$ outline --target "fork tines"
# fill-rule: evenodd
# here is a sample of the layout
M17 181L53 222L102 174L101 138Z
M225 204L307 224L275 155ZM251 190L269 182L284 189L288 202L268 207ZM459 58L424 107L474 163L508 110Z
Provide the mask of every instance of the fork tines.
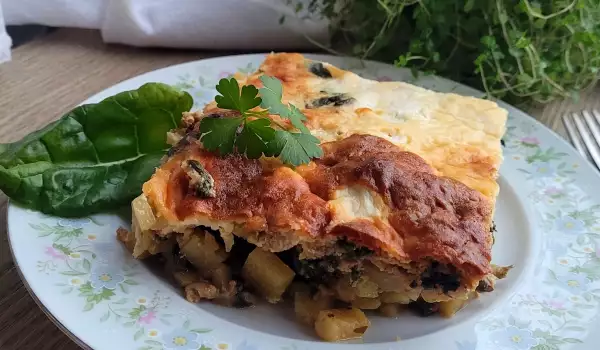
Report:
M600 113L595 109L591 111L584 110L580 113L574 113L566 115L562 119L570 139L572 143L579 153L589 160L599 168L600 168Z

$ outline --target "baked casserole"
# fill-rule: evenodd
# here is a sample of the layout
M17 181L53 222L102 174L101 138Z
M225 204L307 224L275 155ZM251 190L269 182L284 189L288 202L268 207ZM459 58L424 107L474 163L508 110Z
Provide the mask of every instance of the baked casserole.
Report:
M315 327L318 336L329 341L362 336L369 324L362 310L375 310L392 317L406 307L423 315L440 314L449 318L480 292L493 291L495 279L503 277L508 270L491 264L494 225L492 221L498 189L497 177L502 158L501 139L508 113L489 100L435 92L401 82L376 82L322 62L311 61L298 54L270 54L254 75L236 77L241 84L261 87L261 75L274 76L283 82L283 102L299 106L306 117L305 125L322 143L323 157L292 169L275 158L250 159L238 154L222 156L205 150L199 140L199 122L204 118L228 118L235 115L210 103L200 112L184 114L181 128L168 134L173 147L152 178L143 185L143 194L132 202L133 222L131 231L119 230L119 237L138 259L158 254L183 288L186 299L194 303L204 299L228 306L243 307L251 305L260 297L274 304L290 297L300 321ZM291 126L289 120L271 114L276 123Z

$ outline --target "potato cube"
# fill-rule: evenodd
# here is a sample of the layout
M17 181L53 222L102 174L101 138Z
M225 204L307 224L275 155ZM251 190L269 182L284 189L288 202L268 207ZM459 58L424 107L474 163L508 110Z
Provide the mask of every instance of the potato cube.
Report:
M367 298L376 298L378 295L379 286L366 277L360 277L358 281L352 281L351 276L349 275L343 275L334 285L334 291L339 299L346 302L352 302L356 297Z
M392 274L385 271L381 271L379 268L372 264L365 264L364 269L364 276L369 278L369 280L377 284L379 288L383 291L397 291L403 289L411 283L411 277L406 274L400 272L399 270L397 274Z
M411 302L412 301L409 294L408 293L394 292L383 292L380 296L381 301L385 303L390 303L407 304Z
M318 294L313 297L307 292L300 291L295 293L294 300L294 308L297 318L302 322L310 326L313 326L317 316L320 311L331 308L333 300L331 296L321 293Z
M460 299L456 299L443 302L439 302L439 312L442 317L449 318L453 316L457 312L461 309L466 306L469 301L478 297L477 292L471 292L468 297L468 298L464 300Z
M364 276L357 281L355 288L356 288L356 292L355 292L358 297L365 298L376 298L378 295L379 286L375 282Z
M405 307L404 305L400 304L382 304L379 308L378 310L381 315L388 317L394 317L398 315Z
M152 229L156 221L156 217L152 209L147 200L146 196L142 194L134 199L132 202L132 207L133 217L141 231L146 231Z
M334 290L338 299L346 302L350 302L356 298L356 293L355 286L353 286L350 276L346 275L336 281L334 286Z
M361 310L354 308L350 309L333 309L320 311L315 322L315 329L318 336L327 341L337 341L358 338L362 337L368 328L370 323L366 316Z
M291 283L295 275L294 271L282 261L273 253L265 251L259 248L255 248L249 255L242 269L242 278L253 286L270 302L275 303L281 300L282 295Z
M181 252L189 262L193 265L204 275L211 271L220 267L221 263L226 260L227 254L210 233L200 232L198 232L178 237L178 241Z
M360 309L369 310L374 310L380 307L381 303L381 301L377 298L366 298L360 297L352 301L352 307Z

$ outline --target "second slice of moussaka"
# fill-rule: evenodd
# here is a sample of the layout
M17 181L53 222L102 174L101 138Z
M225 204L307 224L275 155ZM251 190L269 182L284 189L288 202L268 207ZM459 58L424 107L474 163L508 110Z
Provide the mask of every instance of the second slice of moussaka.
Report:
M221 157L204 149L197 136L201 118L227 118L233 115L211 103L203 111L183 115L183 127L169 134L174 145L164 163L143 187L143 194L133 202L133 229L119 235L138 258L161 253L191 302L206 298L225 305L248 306L259 295L274 303L294 294L298 318L322 331L334 317L354 317L357 326L363 324L360 309L378 309L384 314L394 314L404 304L424 314L440 313L448 317L479 291L493 291L494 280L507 272L491 265L492 219L498 188L496 180L502 157L500 141L504 131L507 113L493 102L470 97L434 92L402 82L376 82L322 62L311 61L298 54L271 54L254 74L238 78L241 84L261 86L260 76L264 74L278 78L283 84L283 101L294 104L308 117L304 124L322 141L323 157L293 169L272 158L250 159L235 154ZM197 194L208 180L210 193ZM326 313L337 304L350 308ZM287 126L289 122L276 116L269 117Z

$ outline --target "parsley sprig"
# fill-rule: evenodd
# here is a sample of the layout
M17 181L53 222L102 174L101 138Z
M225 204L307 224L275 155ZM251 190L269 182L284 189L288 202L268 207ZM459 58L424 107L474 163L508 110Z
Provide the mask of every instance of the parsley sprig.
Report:
M488 95L518 103L540 102L546 103L559 98L577 97L580 92L595 84L600 78L600 1L596 0L387 0L313 0L309 1L285 0L289 4L295 6L299 16L323 16L330 20L333 37L349 40L335 40L333 48L337 50L351 49L352 53L359 56L411 68L415 74L419 71L437 74L485 90Z
M241 88L235 78L221 79L216 87L220 94L215 97L218 108L238 111L241 116L229 118L217 118L205 117L200 124L201 140L205 149L217 152L221 155L237 152L255 160L263 155L267 156L280 157L284 163L296 166L309 163L311 159L321 157L323 153L319 145L319 140L313 136L303 123L306 118L298 108L291 104L285 104L281 101L283 93L282 83L276 78L264 75L260 77L263 87L259 89L251 85L246 85ZM268 118L268 114L275 114L290 121L296 131L291 131L278 123ZM260 106L263 110L251 110Z

